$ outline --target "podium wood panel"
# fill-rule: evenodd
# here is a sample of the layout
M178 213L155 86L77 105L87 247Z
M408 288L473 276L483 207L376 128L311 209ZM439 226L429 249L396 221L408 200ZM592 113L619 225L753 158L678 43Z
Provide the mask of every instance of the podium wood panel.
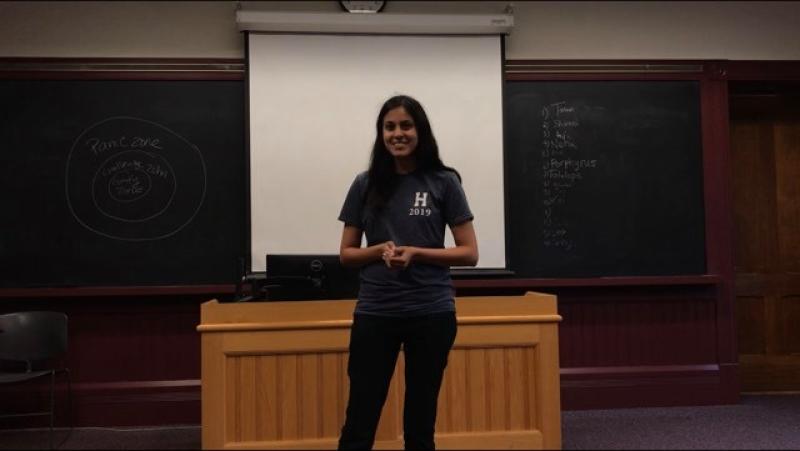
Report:
M212 300L201 305L202 376L202 444L204 449L335 449L343 422L348 394L347 356L354 301L329 301L222 303ZM458 333L450 357L439 399L436 440L438 449L553 449L561 447L558 348L556 296L533 293L522 296L457 298ZM404 387L404 363L401 352L376 435L375 449L402 449L402 411Z

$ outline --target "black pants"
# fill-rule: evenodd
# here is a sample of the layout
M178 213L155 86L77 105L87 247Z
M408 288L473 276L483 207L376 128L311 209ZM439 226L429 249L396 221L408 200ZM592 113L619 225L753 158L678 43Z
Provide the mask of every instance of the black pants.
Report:
M348 375L350 379L350 392L345 421L339 443L339 449L372 449L376 430L387 394L401 344L404 352L406 389L403 414L405 449L436 449L433 440L438 396L448 355L454 341L457 328L455 314L451 312L408 318L394 318L366 315L355 315L351 335L348 366Z

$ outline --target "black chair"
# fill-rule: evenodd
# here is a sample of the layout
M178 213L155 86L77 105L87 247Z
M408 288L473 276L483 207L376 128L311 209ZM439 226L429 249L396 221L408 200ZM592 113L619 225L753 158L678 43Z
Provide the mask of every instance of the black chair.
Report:
M53 449L53 434L55 407L55 382L56 374L62 372L66 374L67 387L68 413L71 402L71 389L68 369L60 364L67 351L68 318L64 313L41 311L27 311L0 315L0 359L8 365L17 364L19 368L0 369L0 384L14 384L50 376L50 397L48 410L43 411L0 415L0 418L35 416L50 416L50 448Z

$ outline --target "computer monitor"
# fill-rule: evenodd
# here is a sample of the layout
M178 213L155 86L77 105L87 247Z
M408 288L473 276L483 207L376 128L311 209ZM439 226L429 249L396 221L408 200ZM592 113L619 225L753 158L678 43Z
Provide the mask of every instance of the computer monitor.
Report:
M273 301L339 299L357 299L359 284L359 269L344 267L336 254L266 254L266 277L264 287L265 299Z

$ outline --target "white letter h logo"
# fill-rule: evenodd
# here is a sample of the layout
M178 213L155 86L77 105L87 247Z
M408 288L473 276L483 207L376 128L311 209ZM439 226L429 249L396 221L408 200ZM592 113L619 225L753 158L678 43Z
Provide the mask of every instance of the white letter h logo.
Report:
M427 207L427 198L428 192L416 192L415 197L414 207Z

